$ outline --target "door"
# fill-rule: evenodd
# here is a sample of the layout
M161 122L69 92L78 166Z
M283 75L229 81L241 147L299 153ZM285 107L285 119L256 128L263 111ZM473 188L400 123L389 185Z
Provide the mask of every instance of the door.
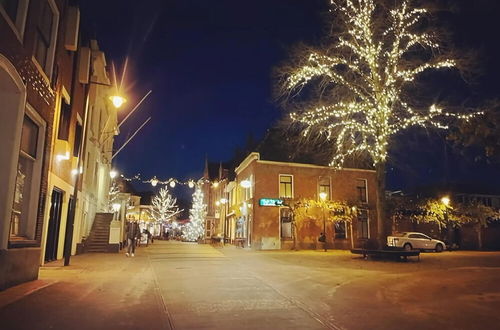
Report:
M49 262L57 259L57 255L59 235L61 219L61 214L63 199L63 192L55 187L52 192L50 214L47 233L47 237L45 255L45 261Z

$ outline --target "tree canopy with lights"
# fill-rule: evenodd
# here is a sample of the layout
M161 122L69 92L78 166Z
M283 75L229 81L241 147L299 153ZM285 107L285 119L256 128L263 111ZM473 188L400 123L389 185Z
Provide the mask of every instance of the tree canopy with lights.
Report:
M434 35L427 31L425 22L427 10L423 8L415 8L413 0L396 1L390 8L375 0L331 0L331 11L334 15L334 21L339 27L338 34L333 28L326 45L310 51L298 58L299 63L285 69L284 92L288 100L295 98L300 94L311 96L311 90L317 86L316 94L312 95L313 101L291 113L292 120L303 128L303 135L313 138L324 137L331 149L331 166L342 167L346 158L357 156L369 157L377 171L378 185L377 207L379 242L383 242L385 212L384 208L385 170L389 147L397 135L412 126L429 127L447 129L451 119L469 119L474 115L447 112L438 104L424 104L413 89L422 73L432 70L449 69L456 67L456 61L442 53Z
M162 188L157 195L156 194L152 201L151 212L152 217L158 222L165 222L170 220L174 216L180 213L183 210L179 210L176 198L172 197L167 188Z

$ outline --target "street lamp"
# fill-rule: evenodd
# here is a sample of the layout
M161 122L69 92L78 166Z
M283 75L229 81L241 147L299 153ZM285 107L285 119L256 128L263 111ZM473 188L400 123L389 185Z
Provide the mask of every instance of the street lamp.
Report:
M109 100L110 99L113 105L116 109L119 109L127 100L123 97L119 95L112 95L114 96L110 96Z
M441 202L447 207L449 206L450 202L450 198L447 196L445 196L441 198Z
M323 243L324 247L324 251L327 252L326 241L326 225L325 208L325 202L327 197L327 193L325 192L320 192L319 196L321 200L322 204L321 202L323 221L323 235L325 236L325 240Z
M118 173L116 170L111 170L109 174L111 179L115 179L117 177Z

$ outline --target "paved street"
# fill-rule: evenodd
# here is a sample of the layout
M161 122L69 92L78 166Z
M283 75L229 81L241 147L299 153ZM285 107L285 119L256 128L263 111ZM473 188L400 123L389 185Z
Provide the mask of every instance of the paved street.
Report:
M122 254L89 254L73 257L71 266L64 268L56 264L42 267L39 280L0 292L0 317L3 329L245 329L496 329L500 323L500 283L500 252L453 252L423 254L420 262L416 261L405 262L363 260L345 251L324 252L320 251L276 251L254 252L229 246L224 248L185 243L157 241L151 246L139 248L135 258L127 258Z

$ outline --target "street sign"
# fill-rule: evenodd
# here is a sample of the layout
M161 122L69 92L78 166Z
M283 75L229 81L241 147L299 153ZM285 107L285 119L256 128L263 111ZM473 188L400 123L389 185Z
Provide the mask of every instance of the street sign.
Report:
M265 198L263 198L259 200L259 205L262 206L282 206L283 204L283 200L279 199Z

